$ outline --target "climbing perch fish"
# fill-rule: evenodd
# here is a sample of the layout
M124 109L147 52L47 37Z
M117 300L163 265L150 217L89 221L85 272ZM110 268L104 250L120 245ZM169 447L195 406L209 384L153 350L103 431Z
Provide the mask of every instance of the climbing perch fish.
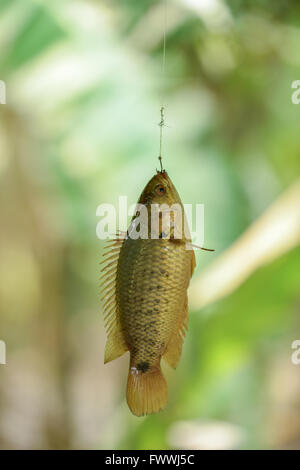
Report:
M161 370L161 358L175 369L181 356L182 345L188 322L188 307L187 290L195 265L195 255L191 246L187 249L190 239L190 235L184 235L188 230L183 230L185 218L182 202L168 174L163 170L156 173L148 183L142 193L138 202L147 208L147 221L150 228L152 205L157 204L177 205L182 215L182 237L176 236L175 212L169 211L170 222L170 232L166 235L162 230L163 211L160 215L158 238L152 239L151 235L146 239L130 237L130 228L134 225L135 215L125 236L120 236L112 241L111 249L105 255L103 274L103 295L107 341L105 351L105 364L130 351L130 362L127 386L127 403L133 414L139 416L155 413L165 408L168 400L168 391L166 381Z

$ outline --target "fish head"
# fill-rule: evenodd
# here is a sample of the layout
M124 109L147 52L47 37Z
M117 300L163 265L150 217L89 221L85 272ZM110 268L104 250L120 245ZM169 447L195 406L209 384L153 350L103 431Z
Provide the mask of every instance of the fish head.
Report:
M176 203L182 205L179 195L176 189L166 171L158 171L150 180L145 187L139 199L139 204L143 204L147 206L151 204L166 204L170 206Z

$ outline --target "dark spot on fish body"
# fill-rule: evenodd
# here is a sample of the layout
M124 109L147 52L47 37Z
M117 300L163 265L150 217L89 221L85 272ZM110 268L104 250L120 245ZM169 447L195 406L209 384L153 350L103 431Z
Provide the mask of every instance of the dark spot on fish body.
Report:
M145 361L142 361L137 364L137 369L142 372L145 373L149 368L149 362Z

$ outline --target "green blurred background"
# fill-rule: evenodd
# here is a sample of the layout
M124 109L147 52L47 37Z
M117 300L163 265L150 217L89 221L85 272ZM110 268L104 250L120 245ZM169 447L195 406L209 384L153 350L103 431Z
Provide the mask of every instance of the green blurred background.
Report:
M7 85L6 105L0 105L0 338L7 344L7 365L0 365L0 448L98 448L102 449L239 448L300 448L300 366L291 364L292 342L300 338L299 127L300 107L291 103L292 82L300 78L300 3L295 0L167 0L167 45L165 78L162 74L162 53L164 22L164 2L151 0L0 0L0 77ZM158 165L160 104L164 95L167 125L164 136L164 164L185 203L205 203L205 245L216 250L214 254L197 251L197 269L193 279L189 329L178 371L166 369L170 395L167 409L157 415L139 419L131 415L124 400L129 356L103 366L105 335L98 289L99 263L104 243L96 238L96 208L101 202L117 203L119 195L126 195L133 204ZM209 272L215 273L219 283L209 283L210 298L202 301L201 286ZM239 267L248 267L251 244L264 253L258 260L251 250L252 267L243 277ZM236 280L224 295L220 284L232 276ZM259 227L243 235L258 217L262 217ZM270 207L273 212L270 230L265 227ZM230 259L240 236L241 240L234 262ZM278 234L279 242L269 255L269 248ZM255 241L258 232L264 244Z

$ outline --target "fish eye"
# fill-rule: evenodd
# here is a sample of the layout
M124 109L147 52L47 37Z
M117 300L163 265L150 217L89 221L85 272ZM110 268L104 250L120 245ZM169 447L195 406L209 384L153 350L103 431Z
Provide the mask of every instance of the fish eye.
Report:
M160 184L155 187L155 191L157 195L162 196L164 193L165 195L166 189L162 184Z

